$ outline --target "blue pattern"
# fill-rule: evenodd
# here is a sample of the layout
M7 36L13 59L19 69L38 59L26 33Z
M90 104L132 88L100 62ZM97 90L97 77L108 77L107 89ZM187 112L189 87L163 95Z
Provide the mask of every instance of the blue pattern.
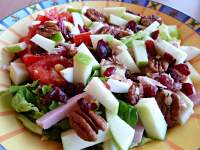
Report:
M0 145L0 150L6 150L1 144Z
M145 7L148 5L149 1L150 0L122 0L122 2L131 3L137 4Z
M40 4L41 4L43 8L47 8L61 4L67 3L66 2L66 0L44 0L46 1L41 1Z

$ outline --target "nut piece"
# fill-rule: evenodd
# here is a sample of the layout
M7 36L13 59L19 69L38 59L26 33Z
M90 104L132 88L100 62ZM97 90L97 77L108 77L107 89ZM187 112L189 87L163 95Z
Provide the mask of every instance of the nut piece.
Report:
M144 95L144 93L142 85L140 83L138 84L133 82L133 83L129 89L128 92L128 99L129 103L133 104L134 106L139 100L139 99L143 97Z
M47 22L43 22L45 23L39 27L37 31L37 33L43 36L48 38L52 36L58 32L59 31L59 27L56 25L58 24L51 21L45 21Z
M106 21L106 17L101 13L94 9L91 8L87 9L87 10L85 14L87 17L93 21L102 22Z

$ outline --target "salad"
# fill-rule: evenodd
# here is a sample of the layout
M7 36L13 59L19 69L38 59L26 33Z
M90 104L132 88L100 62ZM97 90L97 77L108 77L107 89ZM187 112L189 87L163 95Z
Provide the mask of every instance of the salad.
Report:
M143 16L129 11L124 7L110 7L99 10L92 8L84 7L81 9L70 7L65 8L67 9L61 10L54 8L44 14L40 14L30 25L27 35L21 39L18 43L5 46L2 50L8 54L11 60L8 66L1 66L1 69L8 70L12 84L8 89L1 89L1 96L5 95L9 95L9 102L13 109L17 112L16 116L27 129L34 133L39 135L43 140L47 139L62 142L64 150L94 149L113 150L127 150L130 148L141 146L153 140L165 140L167 129L180 125L184 125L193 113L194 106L200 103L199 95L193 86L200 81L200 75L188 61L200 54L200 49L190 46L182 46L179 32L176 25L166 25L159 16ZM5 75L1 74L3 80Z

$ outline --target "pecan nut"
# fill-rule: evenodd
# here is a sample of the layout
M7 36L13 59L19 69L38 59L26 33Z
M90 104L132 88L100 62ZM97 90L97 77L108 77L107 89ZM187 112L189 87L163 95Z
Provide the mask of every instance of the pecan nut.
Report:
M142 16L140 22L140 24L144 26L148 26L154 22L154 21L158 21L160 24L162 22L161 17L153 15L149 16Z
M87 17L93 21L103 22L106 21L106 17L101 13L94 9L91 8L87 9L87 10L85 14Z
M37 33L43 36L48 38L52 36L58 32L59 31L59 27L58 27L57 23L50 21L45 21L47 22L43 22L45 23L39 27L37 31Z
M143 97L144 95L143 96L144 93L142 85L140 83L138 84L133 82L133 83L129 89L128 92L128 99L129 103L130 103L134 105L139 101L139 99Z

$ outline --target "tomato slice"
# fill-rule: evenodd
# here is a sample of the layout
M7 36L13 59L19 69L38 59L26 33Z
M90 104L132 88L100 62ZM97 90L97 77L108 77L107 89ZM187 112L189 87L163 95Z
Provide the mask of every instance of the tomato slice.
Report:
M85 32L77 35L74 35L73 38L74 43L78 46L79 45L83 42L88 46L92 45L91 44L91 40L90 37L91 33L89 32Z
M45 58L46 56L37 55L27 54L28 55L24 55L24 57L22 59L25 65L28 66L32 64Z
M72 15L68 12L63 12L59 14L59 19L61 20L65 20L70 22L73 23L73 19Z
M65 86L66 84L66 82L61 75L57 72L56 71L54 67L56 64L60 64L64 66L65 68L73 66L73 64L71 60L68 60L68 59L61 56L43 56L39 57L37 56L33 56L32 59L30 55L29 58L30 59L32 60L27 63L31 63L27 66L27 69L33 81L34 80L38 80L43 83L46 84L51 84L57 86ZM25 59L27 59L26 57Z
M41 21L41 25L42 24L45 22L51 20L49 18L43 15L38 15L36 19L36 20Z

